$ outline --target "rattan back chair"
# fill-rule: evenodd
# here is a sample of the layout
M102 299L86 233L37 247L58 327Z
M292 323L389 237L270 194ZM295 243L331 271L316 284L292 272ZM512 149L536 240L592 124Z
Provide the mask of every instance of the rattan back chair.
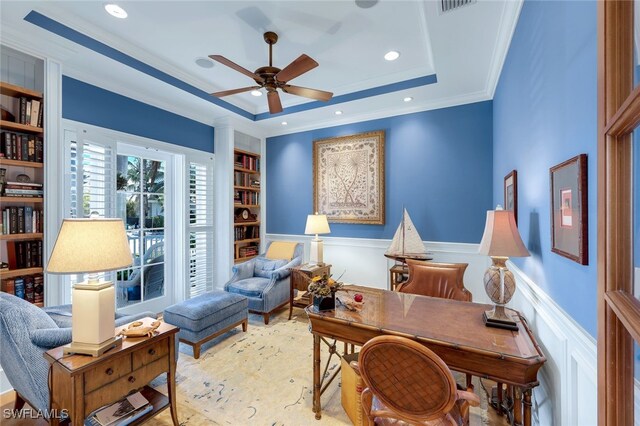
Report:
M362 348L357 363L352 363L353 368L362 376L366 388L362 392L362 405L367 416L368 424L385 423L384 419L392 419L420 425L468 425L468 404L475 406L479 405L479 398L474 393L456 389L457 385L449 368L435 353L417 342L407 338L396 336L379 336L368 341Z

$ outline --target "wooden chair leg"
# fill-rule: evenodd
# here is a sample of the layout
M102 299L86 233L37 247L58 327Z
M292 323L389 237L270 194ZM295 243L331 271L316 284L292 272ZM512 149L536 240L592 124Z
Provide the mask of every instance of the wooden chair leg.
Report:
M18 411L22 409L23 408L25 404L25 400L21 397L19 393L15 392L14 410Z
M470 374L466 374L466 387L468 391L472 391L474 390L474 386L472 382L472 375Z
M263 316L265 325L268 325L269 324L270 314L268 313L263 313Z

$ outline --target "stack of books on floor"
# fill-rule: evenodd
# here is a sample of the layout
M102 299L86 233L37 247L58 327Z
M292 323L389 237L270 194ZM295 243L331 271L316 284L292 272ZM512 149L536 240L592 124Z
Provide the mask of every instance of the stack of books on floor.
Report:
M25 182L7 182L5 189L5 196L12 197L35 197L42 198L44 193L43 188L43 184L39 183Z
M85 421L84 426L125 426L135 421L149 412L154 408L139 391L117 402L106 407L100 409L91 414Z

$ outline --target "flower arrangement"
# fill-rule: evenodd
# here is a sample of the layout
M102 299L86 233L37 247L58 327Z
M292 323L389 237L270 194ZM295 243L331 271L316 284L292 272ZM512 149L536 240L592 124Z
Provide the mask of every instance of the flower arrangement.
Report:
M343 286L343 283L333 279L330 275L324 274L325 275L313 277L310 281L308 288L309 293L315 296L320 297L325 297L329 296Z

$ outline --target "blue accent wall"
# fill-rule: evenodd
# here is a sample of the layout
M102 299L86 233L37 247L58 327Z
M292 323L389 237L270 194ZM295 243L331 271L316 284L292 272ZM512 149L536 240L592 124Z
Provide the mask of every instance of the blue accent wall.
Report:
M331 236L346 237L391 239L400 223L403 203L407 209L423 240L477 243L481 241L487 209L492 209L492 101L477 103L315 130L269 138L266 143L267 180L269 188L267 192L267 232L281 234L303 234L307 215L313 210L312 152L314 140L378 130L385 130L385 159L386 225L331 224Z
M640 268L640 132L637 127L633 134L634 146L634 163L633 167L634 173L634 189L633 193L634 197L634 257L635 261L634 263L636 267Z
M528 258L514 259L515 263L591 335L596 336L597 246L597 75L596 2L570 1L525 1L493 101L494 137L494 202L503 202L503 177L514 168L518 173L518 220L520 232L532 255ZM549 168L581 153L588 154L588 162L589 266L584 266L551 252Z
M152 139L212 153L214 152L214 128L193 120L100 88L63 75L62 84L62 114L64 118L98 126Z

